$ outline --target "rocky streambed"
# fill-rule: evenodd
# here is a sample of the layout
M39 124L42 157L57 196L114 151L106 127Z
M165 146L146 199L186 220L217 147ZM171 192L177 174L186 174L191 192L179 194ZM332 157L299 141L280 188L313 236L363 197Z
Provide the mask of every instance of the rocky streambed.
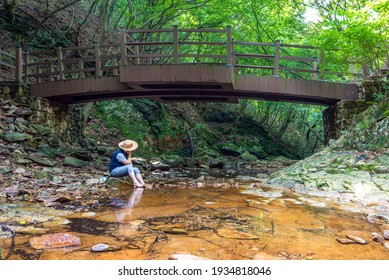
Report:
M295 163L281 158L273 161L242 161L223 168L211 168L205 164L188 166L161 159L146 160L138 159L137 163L142 168L150 188L135 191L129 181L104 177L108 157L100 155L98 151L85 151L74 149L65 154L59 149L27 150L22 143L15 142L11 144L2 142L0 146L1 157L0 198L0 243L2 258L17 259L308 259L389 259L389 253L389 205L385 187L386 179L384 155L367 154L363 165L356 160L362 155L350 152L321 154L328 161L322 162L316 156L303 163ZM362 194L349 186L355 184L373 184L371 188L364 187ZM361 172L367 172L370 177L366 181L357 176ZM333 178L324 174L339 174ZM327 182L326 188L318 178Z

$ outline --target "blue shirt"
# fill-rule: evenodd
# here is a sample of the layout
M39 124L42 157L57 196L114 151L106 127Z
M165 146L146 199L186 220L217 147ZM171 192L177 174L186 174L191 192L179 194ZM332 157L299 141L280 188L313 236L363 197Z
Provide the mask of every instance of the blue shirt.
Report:
M115 169L115 168L120 167L126 165L122 162L128 159L128 155L122 150L120 149L116 151L114 151L116 152L112 155L111 160L109 167L109 172L113 172L111 171Z

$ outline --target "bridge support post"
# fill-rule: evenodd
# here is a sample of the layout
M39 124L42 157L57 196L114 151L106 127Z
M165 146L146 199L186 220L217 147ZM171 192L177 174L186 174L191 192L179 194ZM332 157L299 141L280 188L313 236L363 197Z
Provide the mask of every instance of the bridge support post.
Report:
M278 77L279 77L279 70L280 52L280 42L281 41L277 40L275 42L275 48L274 61L273 76Z
M124 27L121 27L121 54L120 65L122 66L126 66L127 64L127 48L126 39L127 35L125 30Z
M226 41L227 47L227 66L233 66L233 41L232 37L231 26L227 26L226 28L227 38L227 43Z
M15 73L16 82L20 83L21 82L22 82L23 64L22 48L17 46L15 54L16 62L16 75Z
M178 31L178 27L179 26L175 25L173 27L173 36L174 58L174 64L178 64L179 62L179 50Z
M58 80L64 80L64 75L63 71L64 69L63 60L63 56L62 47L59 46L57 49L57 56L58 72Z

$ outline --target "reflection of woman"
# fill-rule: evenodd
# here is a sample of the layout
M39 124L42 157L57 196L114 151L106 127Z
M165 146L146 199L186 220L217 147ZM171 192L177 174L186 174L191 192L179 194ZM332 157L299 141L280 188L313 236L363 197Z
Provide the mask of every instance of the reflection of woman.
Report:
M132 179L135 188L141 188L145 187L145 184L138 168L133 167L131 159L131 152L137 149L138 143L132 140L126 140L118 144L119 148L113 155L111 159L110 166L109 165L110 176L115 177L119 177L128 176Z

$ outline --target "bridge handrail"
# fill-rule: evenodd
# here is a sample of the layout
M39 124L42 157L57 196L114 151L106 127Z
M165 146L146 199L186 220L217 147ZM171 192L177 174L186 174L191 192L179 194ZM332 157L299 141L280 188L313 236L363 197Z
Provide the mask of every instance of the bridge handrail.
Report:
M337 75L342 73L331 72L325 68L324 54L316 47L311 46L282 43L278 40L274 42L252 42L236 41L232 38L231 27L228 26L224 29L180 29L177 25L169 29L136 29L126 30L122 27L120 41L116 43L95 44L90 46L66 47L59 47L55 49L25 52L23 57L21 48L16 48L15 56L10 55L9 52L0 51L0 66L3 68L7 67L15 72L15 80L30 83L89 77L100 77L104 75L119 75L120 68L128 65L173 64L182 64L197 63L225 65L233 68L235 72L262 74L266 71L271 71L272 76L279 76L281 71L291 73L310 73L312 79L323 79L324 75L333 74ZM1 55L8 55L14 61L10 64L2 60ZM349 75L360 76L360 73L346 73ZM0 71L0 77L4 76L4 71ZM365 79L368 72L364 71Z

